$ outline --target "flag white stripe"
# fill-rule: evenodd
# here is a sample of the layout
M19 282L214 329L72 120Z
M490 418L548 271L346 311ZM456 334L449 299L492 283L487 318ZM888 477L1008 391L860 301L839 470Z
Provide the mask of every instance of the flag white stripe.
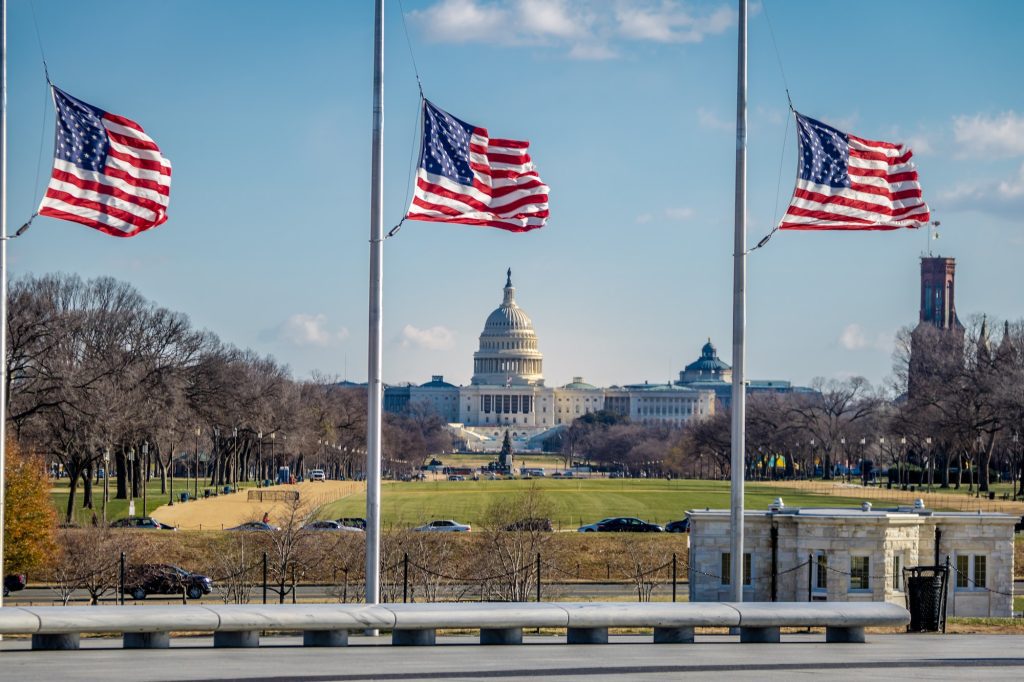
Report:
M55 159L54 164L55 168L73 175L84 181L97 182L111 186L130 194L159 203L165 206L169 205L169 197L166 193L162 193L133 185L123 180L95 171L88 171L60 159Z
M131 233L139 230L138 226L133 225L104 213L91 209L74 205L58 200L50 198L44 198L40 208L48 207L56 210L90 219L111 227L126 233Z

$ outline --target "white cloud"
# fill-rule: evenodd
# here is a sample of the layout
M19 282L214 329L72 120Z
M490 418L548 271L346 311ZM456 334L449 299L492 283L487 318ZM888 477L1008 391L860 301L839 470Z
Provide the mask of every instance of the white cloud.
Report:
M859 350L867 347L867 342L864 331L860 325L855 323L851 323L844 328L839 338L839 342L842 347L847 350Z
M697 112L698 120L698 124L702 127L714 130L725 131L730 132L735 130L736 126L735 121L727 120L722 118L715 113L707 109L700 107Z
M669 220L678 221L685 221L694 217L695 213L693 209L688 207L676 207L674 208L667 208L665 211L665 215Z
M687 43L701 42L706 36L721 34L736 24L736 12L726 5L697 13L690 11L684 3L673 0L636 4L624 2L612 3L607 0L437 0L433 5L409 13L410 20L420 27L428 40L435 42L480 43L495 45L544 45L564 49L569 58L583 60L604 60L616 58L620 53L615 44L616 39L636 42Z
M401 346L406 347L417 347L429 350L449 350L454 347L455 335L451 330L439 325L425 329L421 329L408 324L403 328Z
M843 349L851 351L871 350L884 352L888 352L892 350L895 332L878 332L872 338L859 323L849 323L842 331L838 340L839 344Z
M936 207L945 210L974 210L1001 215L1019 216L1019 212L1024 209L1024 163L1013 177L1003 180L965 181L937 194Z
M670 207L664 209L658 213L645 212L636 216L635 221L638 224L646 224L654 222L665 222L669 221L680 222L686 221L692 219L696 214L693 208L687 207Z
M435 5L424 10L410 12L410 17L422 24L427 31L429 39L436 42L462 42L489 41L493 38L500 37L502 27L507 26L510 18L507 10L494 4L479 3L474 0L442 0Z
M955 117L953 123L955 140L961 147L959 153L960 157L1008 157L1024 155L1024 118L1012 110L995 116L980 115Z
M619 33L629 39L667 43L699 43L708 35L716 35L724 32L736 24L737 17L734 10L726 6L721 6L704 15L695 15L681 3L670 0L664 0L659 3L645 3L640 5L619 2L616 12Z
M597 61L614 59L618 57L619 53L608 45L596 43L580 43L573 46L568 54L570 58L581 60Z
M348 330L343 327L331 328L325 314L314 314L298 313L291 316L272 331L271 336L296 346L309 346L326 347L334 345L348 338L349 334Z

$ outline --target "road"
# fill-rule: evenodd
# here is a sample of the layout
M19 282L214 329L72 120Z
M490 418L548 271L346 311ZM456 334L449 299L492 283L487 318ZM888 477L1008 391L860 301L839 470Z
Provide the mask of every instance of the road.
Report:
M410 648L389 646L390 637L351 636L347 649L313 649L300 647L301 637L263 637L260 649L213 649L209 637L174 638L170 650L122 650L119 639L83 639L81 651L32 652L26 639L0 642L0 682L32 680L95 680L99 682L203 682L209 680L254 680L260 682L350 682L358 680L486 680L521 681L547 679L569 682L640 681L690 678L704 680L856 680L901 679L1015 681L1024 679L1024 660L1018 647L1019 637L1000 635L869 635L867 644L824 644L822 634L810 635L784 635L782 644L739 644L735 636L699 635L695 644L652 645L650 635L613 636L608 645L567 645L563 636L528 636L517 646L480 646L474 637L439 637L437 646Z
M545 583L542 587L542 595L554 600L570 600L591 601L632 599L637 595L633 584L617 583ZM12 606L60 604L60 595L55 589L47 587L30 587L5 598L4 603ZM306 602L331 602L337 600L336 587L321 585L300 585L297 589L296 600ZM126 595L126 603L151 604L163 604L180 601L180 596L153 595L142 601L136 602ZM83 589L73 593L71 603L79 604L88 602L88 595ZM681 581L677 585L677 598L681 601L686 599L688 585ZM661 585L654 594L670 598L671 585ZM109 595L100 601L113 604L115 595ZM262 598L261 587L254 591L255 601ZM272 602L277 600L277 595L271 591L267 599ZM217 599L216 593L205 599ZM1023 585L1017 589L1024 589Z

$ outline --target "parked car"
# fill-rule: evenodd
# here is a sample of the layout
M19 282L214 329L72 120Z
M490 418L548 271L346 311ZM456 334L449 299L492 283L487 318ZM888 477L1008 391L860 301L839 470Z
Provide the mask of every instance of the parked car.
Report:
M599 524L598 530L602 532L664 532L665 529L661 526L656 524L652 524L633 517L621 517L608 520Z
M447 480L452 481L462 481L466 480L464 475L456 475L452 474L454 475L449 475Z
M125 578L124 593L129 594L136 600L140 600L151 594L180 595L184 591L189 599L199 599L212 591L212 581L209 577L193 573L171 564L142 564L130 566Z
M23 574L12 574L4 577L3 581L2 592L3 596L6 597L12 592L20 591L26 588L27 582L27 577Z
M606 518L601 520L594 523L585 525L578 528L578 532L596 532L599 530L599 526L604 523L613 520L613 518Z
M309 472L309 480L312 482L322 482L326 480L325 472L321 469L314 469Z
M684 519L670 522L664 528L665 532L676 533L684 533L689 532L690 526L689 517Z
M233 531L277 531L281 529L263 521L252 521L241 524L238 526L227 529Z
M128 517L116 520L110 523L110 528L126 528L155 530L177 530L174 526L163 524L150 517Z
M552 532L553 528L550 520L545 518L524 518L515 521L505 526L504 530L509 531L531 531Z
M337 521L329 520L319 520L310 523L303 527L303 530L312 531L337 531L362 532L364 529L343 525Z
M336 520L340 525L365 531L367 523L365 518L359 517L344 517L336 519Z
M453 520L435 520L425 525L412 529L416 531L439 532L467 532L471 531L471 526L467 524L461 524Z

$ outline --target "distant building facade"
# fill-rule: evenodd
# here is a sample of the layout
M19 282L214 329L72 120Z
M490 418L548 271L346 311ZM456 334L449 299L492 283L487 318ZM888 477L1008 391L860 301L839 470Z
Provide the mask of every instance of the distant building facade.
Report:
M680 372L678 381L674 382L676 386L692 389L714 392L718 407L726 409L731 406L733 369L718 357L717 351L710 338L702 348L700 357L688 365ZM746 380L746 395L762 393L800 393L812 392L812 388L794 387L789 380Z

